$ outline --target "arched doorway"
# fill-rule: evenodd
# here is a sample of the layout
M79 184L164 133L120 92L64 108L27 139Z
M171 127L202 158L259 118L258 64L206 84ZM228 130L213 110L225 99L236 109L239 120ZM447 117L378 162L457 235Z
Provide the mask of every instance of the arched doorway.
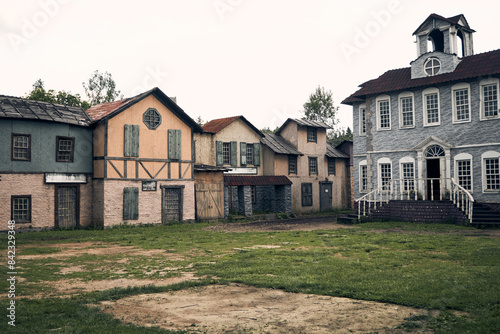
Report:
M442 177L441 172L441 168L444 163L445 154L445 150L439 145L431 145L425 150L426 168L426 176L427 182L426 190L427 194L426 198L429 200L441 200L441 181Z

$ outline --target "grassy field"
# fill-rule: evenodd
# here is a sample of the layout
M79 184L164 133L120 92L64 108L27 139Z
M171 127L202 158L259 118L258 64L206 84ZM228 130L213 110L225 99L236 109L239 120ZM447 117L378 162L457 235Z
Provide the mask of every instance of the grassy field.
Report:
M486 235L478 236L472 228L438 224L420 225L393 222L360 224L348 229L301 231L276 231L231 233L206 229L211 224L185 224L143 227L120 227L102 231L94 230L52 231L16 234L18 276L24 279L16 284L16 327L8 326L6 318L8 303L6 294L1 297L0 305L5 314L0 324L0 333L171 333L157 328L141 328L121 322L89 305L100 301L113 300L136 294L161 292L218 283L222 284L236 282L255 286L298 292L384 302L441 311L434 316L421 316L408 319L398 332L473 333L500 333L500 239ZM131 278L135 279L166 278L179 276L186 272L191 272L205 279L164 286L122 288L76 293L62 298L51 292L51 286L46 283L71 279L86 282ZM106 249L111 245L137 247L151 253L112 253L105 255L78 254L68 257L58 257L59 244L84 244L89 242ZM5 249L2 253L1 271L7 274L7 235L0 236ZM153 251L162 249L173 256L166 258ZM2 291L8 291L8 282L2 278L0 285ZM252 247L256 245L276 248Z

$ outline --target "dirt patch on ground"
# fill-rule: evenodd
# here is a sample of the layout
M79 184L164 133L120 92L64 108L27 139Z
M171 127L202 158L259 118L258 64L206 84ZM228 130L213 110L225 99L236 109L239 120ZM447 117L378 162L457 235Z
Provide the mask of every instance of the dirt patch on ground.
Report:
M100 304L104 311L125 322L129 322L142 326L157 326L171 330L195 330L204 333L363 333L393 333L393 328L403 323L405 318L416 315L428 314L427 310L416 309L397 305L324 296L284 292L280 290L256 288L238 284L216 285L173 292L156 294L147 294L129 297L114 301L105 301Z

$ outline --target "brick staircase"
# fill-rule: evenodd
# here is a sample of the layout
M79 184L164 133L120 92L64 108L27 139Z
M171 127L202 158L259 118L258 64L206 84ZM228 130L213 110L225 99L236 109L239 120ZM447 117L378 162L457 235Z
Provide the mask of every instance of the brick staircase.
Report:
M472 225L477 226L481 225L490 226L500 226L500 211L498 211L493 207L485 203L478 203L474 202L473 214Z
M385 220L387 219L405 221L420 223L428 223L451 222L463 224L467 223L467 218L461 209L458 209L451 201L429 201L421 200L417 201L411 200L392 200L375 209L371 208L371 214L366 216L366 220L369 221Z

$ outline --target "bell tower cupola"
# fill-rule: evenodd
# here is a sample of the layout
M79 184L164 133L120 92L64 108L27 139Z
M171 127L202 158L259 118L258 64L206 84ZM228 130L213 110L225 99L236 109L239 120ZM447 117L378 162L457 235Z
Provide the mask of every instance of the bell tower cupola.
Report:
M453 72L463 57L467 57L474 54L473 47L473 36L474 30L470 28L464 16L462 15L446 18L436 14L431 14L418 28L413 34L416 36L417 53L417 59L411 63L412 71L412 79L419 78Z

